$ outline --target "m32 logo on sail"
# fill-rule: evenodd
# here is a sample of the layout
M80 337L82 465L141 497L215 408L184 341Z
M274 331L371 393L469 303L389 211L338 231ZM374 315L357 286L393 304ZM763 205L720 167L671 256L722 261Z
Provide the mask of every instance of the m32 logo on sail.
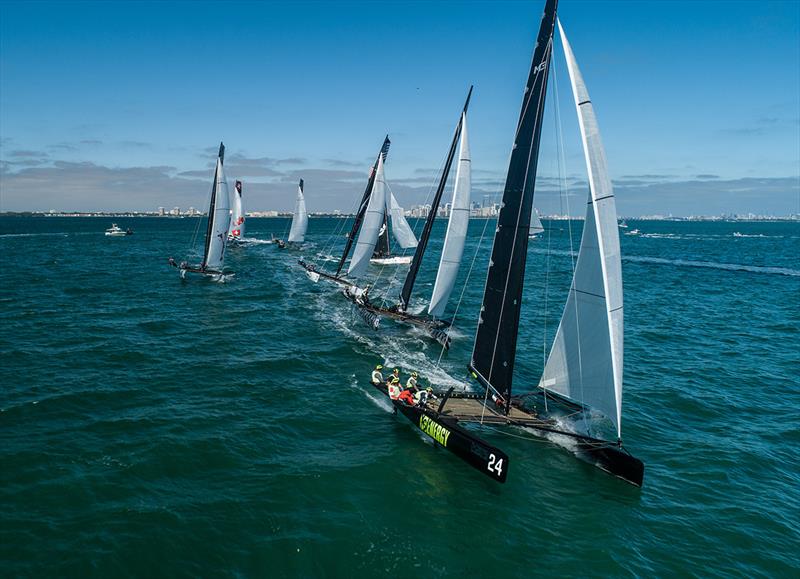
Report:
M434 440L444 447L447 447L447 442L451 433L447 428L439 424L425 415L421 415L419 422L419 428Z

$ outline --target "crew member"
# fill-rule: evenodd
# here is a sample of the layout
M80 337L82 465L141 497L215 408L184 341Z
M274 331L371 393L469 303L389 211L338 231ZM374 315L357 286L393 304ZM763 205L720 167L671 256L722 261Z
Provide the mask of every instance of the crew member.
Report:
M372 384L377 386L384 383L384 379L381 372L383 366L379 364L374 368L376 369L372 373L371 378Z
M406 387L413 390L415 393L418 392L417 382L418 374L417 372L412 372L412 373L408 380L407 379Z
M415 400L417 400L417 404L423 406L430 400L436 399L436 397L432 390L430 386L423 390L419 391L415 396Z
M394 400L398 399L401 395L401 390L399 378L393 378L390 378L388 386L388 392L390 399Z
M415 405L414 395L411 389L407 388L400 393L398 399L401 401L411 406Z
M389 379L391 381L395 379L399 382L400 380L399 368L394 368L392 374Z

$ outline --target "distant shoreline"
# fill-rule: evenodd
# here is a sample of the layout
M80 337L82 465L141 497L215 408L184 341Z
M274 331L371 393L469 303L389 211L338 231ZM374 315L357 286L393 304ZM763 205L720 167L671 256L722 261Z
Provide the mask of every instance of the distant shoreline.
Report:
M144 217L153 218L178 219L201 217L206 217L205 213L173 215L162 215L156 212L45 212L25 211L21 212L5 211L0 213L0 217L75 217L108 219L115 218L140 218ZM735 215L713 216L696 216L684 217L662 216L619 217L623 221L656 221L689 222L702 221L715 222L800 222L800 213L784 216L741 216ZM254 219L267 218L292 218L292 213L264 211L247 214L248 218ZM334 213L311 213L309 218L353 218L354 214ZM542 219L550 221L566 220L566 216L542 216ZM470 219L490 219L494 217L476 216L472 215ZM572 220L582 221L583 218L573 217Z

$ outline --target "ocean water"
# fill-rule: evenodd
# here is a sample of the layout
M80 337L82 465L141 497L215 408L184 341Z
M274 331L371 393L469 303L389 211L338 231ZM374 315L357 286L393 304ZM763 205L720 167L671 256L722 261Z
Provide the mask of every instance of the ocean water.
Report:
M590 466L551 441L522 439L512 431L480 430L480 435L510 454L509 481L500 486L433 445L368 387L369 372L376 362L416 371L436 387L470 386L466 372L491 240L479 241L487 222L472 220L466 256L476 259L461 266L454 346L446 353L419 333L385 322L381 331L371 331L331 285L311 283L295 262L301 256L325 266L343 242L338 219L311 219L308 240L300 249L281 251L267 243L228 249L228 263L237 273L229 283L180 280L165 258L186 256L196 219L116 219L136 232L128 238L104 238L109 219L0 217L0 574L4 576L443 577L617 576L798 577L800 571L800 223L627 222L642 235L622 235L626 335L623 434L626 446L646 464L644 488L636 489ZM559 319L582 223L544 222L549 231L531 243L515 387L523 391L537 383L547 346ZM437 224L411 308L422 308L430 293L444 224ZM286 219L249 219L248 237L264 239L286 231ZM404 273L375 267L371 272L392 299Z

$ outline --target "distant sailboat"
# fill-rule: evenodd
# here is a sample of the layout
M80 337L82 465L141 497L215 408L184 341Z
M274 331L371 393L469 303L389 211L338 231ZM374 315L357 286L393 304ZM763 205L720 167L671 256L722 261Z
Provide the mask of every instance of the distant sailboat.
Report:
M242 243L245 231L245 214L243 209L242 190L242 181L236 180L235 182L233 198L233 207L231 215L230 228L228 235L228 242L235 244Z
M371 303L367 296L361 295L359 288L353 288L345 294L360 308L373 315L364 317L373 327L378 328L377 315L422 328L447 349L450 344L450 338L445 330L450 323L442 318L457 276L463 252L468 227L471 180L471 161L466 126L466 117L472 91L471 86L459 118L440 180L407 275L397 304L388 308ZM415 283L426 249L456 151L459 146L458 164L447 231L427 315L417 315L407 312Z
M230 218L228 187L224 172L223 164L225 147L220 143L219 151L212 186L208 215L203 257L200 264L189 264L186 260L178 264L171 256L168 261L170 265L177 268L183 280L187 274L197 274L220 281L234 273L224 268L224 258Z
M413 406L394 399L392 405L437 443L496 481L506 481L510 457L465 429L462 425L473 423L515 428L514 436L523 437L526 431L557 434L572 441L574 451L592 464L636 486L642 486L645 465L623 448L621 430L623 319L621 260L614 196L593 107L563 29L559 27L579 122L590 187L582 238L574 275L556 336L538 384L527 384L535 390L524 395L512 394L512 388L525 275L526 260L546 91L554 41L557 0L546 1L513 145L500 212L497 223L469 369L485 390L483 394L450 391L441 394L441 402ZM610 424L613 434L605 435L605 424ZM595 425L595 413L605 418ZM376 386L386 393L386 385Z
M531 218L531 224L529 230L529 238L535 238L538 234L543 232L544 228L540 218L538 214L538 211L534 208Z
M415 248L418 242L404 215L404 211L391 191L387 191L383 225L380 230L378 239L370 263L381 265L396 265L407 264L411 262L412 257L404 255L392 255L389 234L390 229L399 246L403 249Z
M287 241L290 243L300 243L304 241L308 225L308 217L306 209L306 205L304 195L304 181L300 178L298 189L296 203L291 224L290 232Z

